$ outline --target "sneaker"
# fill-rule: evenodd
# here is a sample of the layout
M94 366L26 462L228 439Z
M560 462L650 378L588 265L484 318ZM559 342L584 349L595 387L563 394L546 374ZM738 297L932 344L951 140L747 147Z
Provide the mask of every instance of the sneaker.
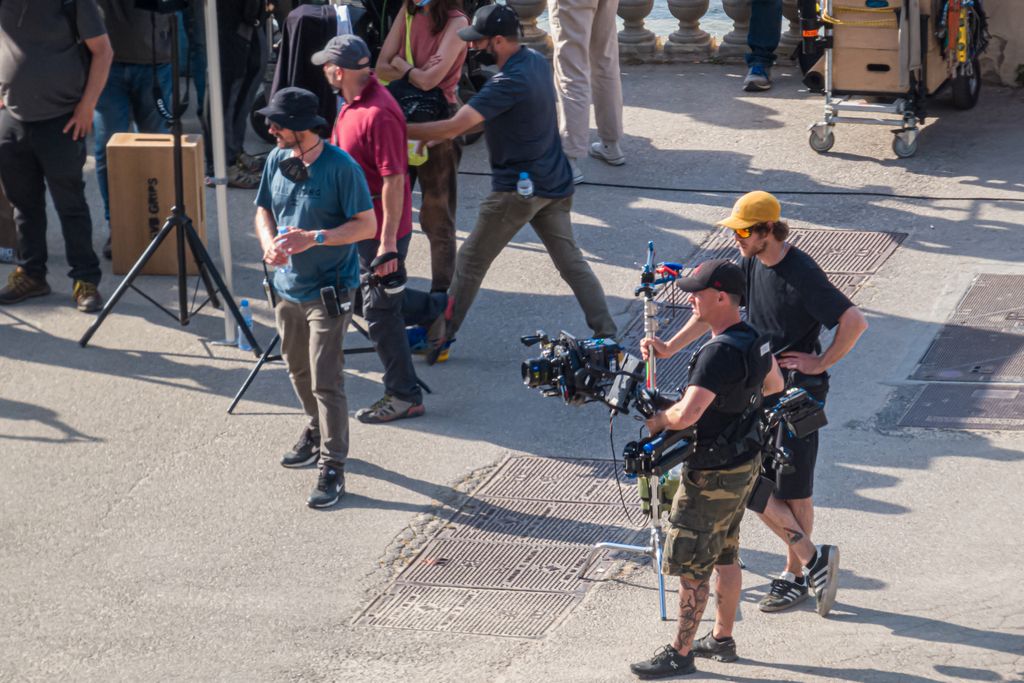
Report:
M613 166L619 166L625 164L625 158L617 142L615 143L596 142L591 145L589 155Z
M651 659L629 665L631 672L642 679L654 679L688 674L697 672L694 661L693 653L683 657L671 645L667 645L657 651Z
M445 362L448 358L448 352L451 345L455 340L449 330L449 324L453 316L454 298L449 295L443 315L439 316L427 330L427 342L430 348L426 355L427 365L433 365L439 362Z
M830 545L822 545L818 547L817 557L813 563L807 567L807 581L810 589L814 591L817 602L817 611L820 616L826 616L834 604L838 585L839 551L838 547Z
M778 612L793 606L805 600L809 595L807 583L796 583L794 573L784 572L780 577L772 581L770 592L759 602L759 609L764 612Z
M331 465L322 465L320 470L316 486L309 496L307 503L310 508L326 508L335 505L343 494L345 487L344 473L341 469Z
M694 641L691 651L694 656L706 658L721 662L732 662L737 660L736 647L735 640L731 637L721 641L714 638L713 632L709 631L704 637Z
M108 236L102 249L102 256L107 260L112 260L112 240L110 236Z
M279 463L285 468L300 468L316 463L320 455L320 434L308 425L303 431L298 442L293 446L291 451L285 454Z
M584 179L584 175L582 171L579 167L576 159L570 157L569 161L572 177L573 184L578 184L582 183Z
M370 407L359 410L355 415L356 419L366 424L378 424L406 418L418 417L424 414L425 408L422 402L418 403L408 402L386 394Z
M749 67L747 76L744 78L743 85L744 90L750 92L761 91L765 91L771 88L770 68L762 64L755 64Z
M73 297L76 303L77 309L82 312L92 313L98 311L102 308L103 300L95 284L86 281L76 280L73 287Z
M19 266L9 275L7 285L0 292L0 304L5 305L17 303L29 298L47 295L52 291L44 279L37 279L30 276Z
M259 185L261 177L259 173L255 173L246 168L239 161L227 170L227 185L231 188L252 190L250 189L256 189Z

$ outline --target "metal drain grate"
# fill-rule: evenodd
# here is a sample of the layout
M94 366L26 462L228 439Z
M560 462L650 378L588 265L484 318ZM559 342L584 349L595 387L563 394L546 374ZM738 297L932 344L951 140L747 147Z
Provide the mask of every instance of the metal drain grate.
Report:
M478 491L478 495L488 498L508 498L526 500L621 504L618 489L615 483L618 474L612 461L585 459L559 459L532 457L516 457L508 460L490 481ZM639 501L635 486L623 484L627 504L633 505Z
M475 499L469 502L440 534L442 538L528 544L590 545L603 541L630 543L637 541L639 531L622 526L629 524L621 505L532 501Z
M900 421L900 426L911 427L1024 431L1024 387L1008 387L990 388L965 385L929 384L921 392Z
M590 582L577 579L578 572L585 564L589 551L587 547L519 545L453 540L432 541L399 578L399 583L418 583L439 586L517 590L529 590L573 593L586 590ZM599 578L607 566L594 566L587 574L590 579Z
M1024 331L1024 276L1014 275L980 274L974 281L948 322L949 325L963 325L1007 330Z
M955 325L942 328L921 361L913 375L912 379L974 382L1024 382L1024 334L1016 334L1002 329L985 329Z
M395 586L377 598L355 622L356 626L365 626L529 638L540 638L580 601L579 595L564 593L488 590L402 584Z

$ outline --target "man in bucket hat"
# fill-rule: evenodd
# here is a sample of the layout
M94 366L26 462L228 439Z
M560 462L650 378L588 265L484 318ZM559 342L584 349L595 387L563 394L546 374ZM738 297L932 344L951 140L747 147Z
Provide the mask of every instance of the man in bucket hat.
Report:
M363 172L347 153L323 141L314 130L326 123L317 113L319 99L307 90L288 86L275 93L269 105L258 112L265 117L278 145L267 157L256 200L255 228L268 265L276 266L272 284L279 296L274 312L290 379L309 421L296 444L281 460L283 467L296 468L320 463L319 479L307 502L311 508L333 507L345 490L344 468L349 446L348 409L343 380L343 339L351 314L351 294L359 281L359 267L355 244L372 236L376 226L369 192Z

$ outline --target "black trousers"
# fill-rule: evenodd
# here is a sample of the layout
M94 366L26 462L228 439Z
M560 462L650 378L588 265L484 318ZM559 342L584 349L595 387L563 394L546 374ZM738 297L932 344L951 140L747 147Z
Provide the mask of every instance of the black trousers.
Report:
M72 114L44 121L20 122L5 109L0 112L0 184L13 207L18 239L18 263L32 278L41 279L46 277L48 254L46 236L47 221L45 192L48 187L61 224L69 270L68 274L72 279L98 284L101 278L100 264L92 245L92 223L84 191L83 169L86 158L86 144L84 139L75 140L62 130Z

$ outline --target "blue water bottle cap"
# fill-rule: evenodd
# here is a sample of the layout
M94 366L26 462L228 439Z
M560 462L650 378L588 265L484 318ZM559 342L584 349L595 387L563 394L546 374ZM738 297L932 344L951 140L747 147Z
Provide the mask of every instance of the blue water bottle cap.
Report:
M529 178L529 176L528 172L522 171L524 172L520 172L519 177L520 180L524 180Z
M240 303L241 306L243 307L247 307L249 306L249 302L248 299L242 299Z

